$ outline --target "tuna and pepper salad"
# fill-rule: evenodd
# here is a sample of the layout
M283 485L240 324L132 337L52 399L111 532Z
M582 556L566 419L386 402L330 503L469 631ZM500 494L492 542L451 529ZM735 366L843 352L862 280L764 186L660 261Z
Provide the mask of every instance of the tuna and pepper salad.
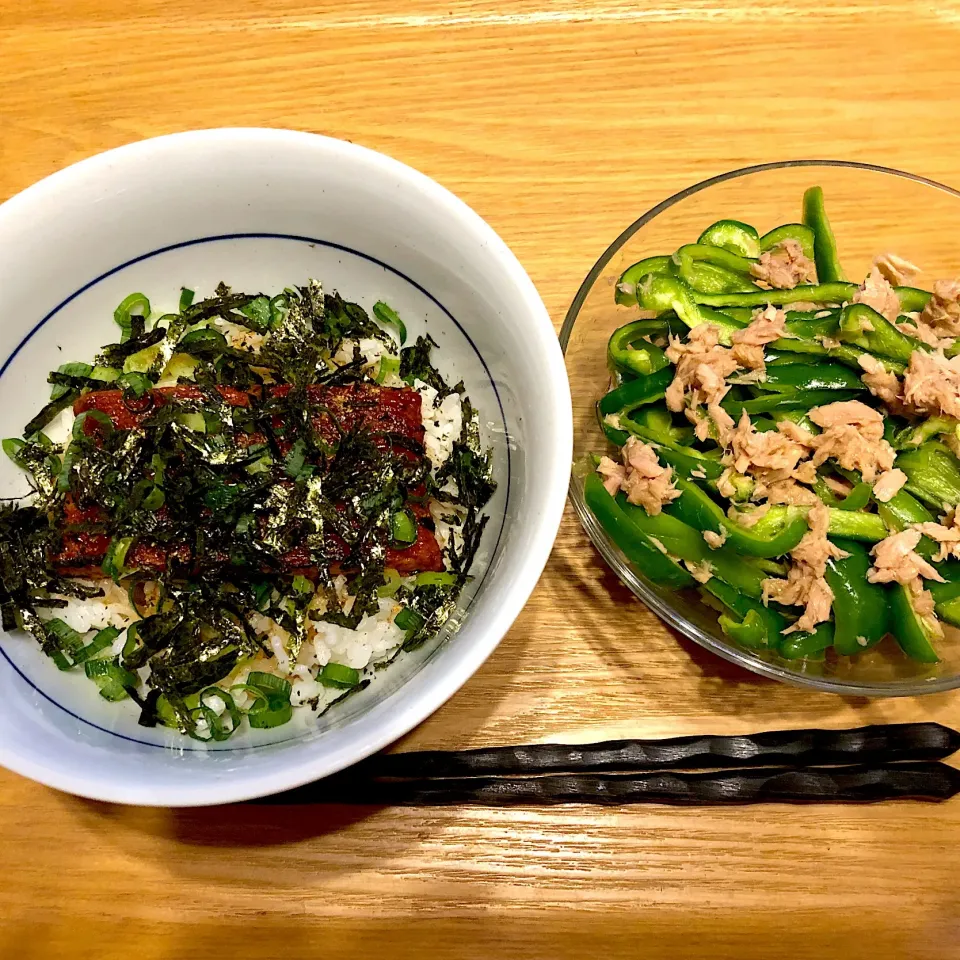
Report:
M481 446L478 417L461 384L450 385L433 364L429 336L407 345L404 321L384 302L371 313L313 282L272 295L235 293L222 284L205 300L183 289L177 311L158 316L143 293L130 294L114 311L120 337L89 362L68 362L49 374L51 398L17 437L3 440L3 450L25 473L30 492L0 508L0 608L4 630L25 629L60 669L87 676L107 701L134 700L142 725L165 724L199 740L224 740L242 727L269 728L286 724L298 707L319 712L367 684L376 668L433 637L452 614L469 574L487 519L482 510L494 491L489 452Z
M650 580L667 588L696 590L718 616L721 630L741 646L792 660L851 657L884 642L917 661L935 663L945 624L960 625L960 282L938 279L929 291L910 285L919 269L894 252L879 252L862 284L848 281L841 267L821 188L812 186L803 196L801 222L780 225L764 234L738 220L721 220L671 255L652 256L626 269L616 288L615 299L636 317L614 331L607 346L612 388L596 405L601 426L617 453L589 458L577 465L588 507L633 565Z

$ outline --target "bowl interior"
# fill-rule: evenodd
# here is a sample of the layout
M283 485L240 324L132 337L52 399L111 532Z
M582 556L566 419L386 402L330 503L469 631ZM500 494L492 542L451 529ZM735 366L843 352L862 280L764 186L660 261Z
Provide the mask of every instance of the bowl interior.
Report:
M47 398L46 372L65 360L86 359L115 337L112 310L129 291L142 290L156 308L174 308L182 284L205 296L222 280L236 289L275 292L313 277L369 309L382 298L404 317L411 337L428 332L438 344L434 360L451 382L462 379L479 415L498 486L472 581L455 616L439 638L380 673L369 688L318 718L306 711L275 731L243 731L223 744L204 746L168 730L139 728L134 704L107 705L84 678L62 673L23 634L0 637L0 762L56 786L104 799L163 804L224 802L294 786L352 763L405 732L453 693L493 649L532 589L548 554L563 505L570 446L569 419L549 420L540 407L545 390L562 411L569 406L560 353L546 312L525 274L497 237L461 203L427 179L382 156L325 138L271 131L222 131L165 138L114 151L50 178L0 208L0 243L6 250L28 225L48 240L42 248L29 241L0 270L0 293L5 319L0 335L0 433L12 437ZM2 495L23 493L23 477L7 463L0 465ZM528 385L531 370L542 386L536 395ZM533 481L547 488L543 501Z
M803 190L815 184L822 186L844 269L850 279L862 280L876 254L894 251L923 269L915 284L929 288L935 279L960 275L960 260L954 240L960 230L960 194L950 188L896 171L863 165L817 161L798 161L739 170L697 185L659 204L629 227L600 258L581 287L567 315L562 334L574 408L575 459L589 452L606 452L609 446L596 419L595 404L610 386L605 347L613 330L637 316L637 309L615 304L615 285L624 268L645 257L672 253L684 243L694 243L704 228L719 219L732 218L752 224L761 234L780 224L800 221ZM583 501L581 485L574 478L570 495L586 530L604 558L628 587L671 625L710 650L753 671L783 680L848 694L869 695L910 695L960 686L960 632L950 628L937 647L942 662L931 666L908 660L890 639L862 656L822 661L789 661L737 647L718 628L715 612L703 605L695 593L675 593L656 587L634 569L595 521Z

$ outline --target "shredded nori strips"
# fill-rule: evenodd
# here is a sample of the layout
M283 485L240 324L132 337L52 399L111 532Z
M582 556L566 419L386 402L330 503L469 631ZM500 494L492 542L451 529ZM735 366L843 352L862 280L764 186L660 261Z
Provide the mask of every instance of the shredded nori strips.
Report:
M419 646L449 618L468 576L487 519L481 512L494 491L489 454L481 448L474 410L463 400L463 430L449 460L435 475L422 445L408 437L359 425L348 428L307 394L314 387L373 383L357 347L348 363L339 352L345 340L376 339L395 349L393 339L363 308L311 283L276 295L234 293L222 283L214 295L155 321L130 313L123 340L103 347L94 367L71 363L49 375L55 397L24 427L24 440L4 440L4 449L29 474L33 497L26 504L0 504L0 613L5 631L21 626L64 670L80 662L71 630L54 631L36 612L100 592L91 579L108 575L126 587L143 618L128 629L115 665L146 726L173 720L187 733L197 724L196 696L229 676L239 662L261 651L250 616L267 615L291 634L290 653L295 656L312 619L352 627L377 610L393 514L433 497L449 505L459 530L448 549L451 580L402 589L396 599L415 612L420 625L409 633L404 647ZM66 444L54 445L40 431L84 393L118 388L123 411L137 415L136 427L115 430L111 418L95 409L80 415ZM426 383L444 397L464 386L449 387L430 360L434 342L427 335L399 352L401 379ZM168 361L178 355L189 358L191 396L152 393ZM81 551L74 567L64 559L66 547L110 540L101 568L91 570ZM258 348L231 344L212 324L221 320L265 337ZM346 572L352 604L345 610L332 586L335 572ZM130 561L147 547L162 558L163 568ZM318 431L314 419L319 413L332 425L332 434ZM148 689L133 682L142 668L149 668ZM311 607L315 590L328 599L325 607ZM303 568L293 570L284 558L296 553ZM156 596L144 603L142 587L147 580ZM228 390L243 391L242 402L228 402ZM418 522L433 530L433 520L423 510Z

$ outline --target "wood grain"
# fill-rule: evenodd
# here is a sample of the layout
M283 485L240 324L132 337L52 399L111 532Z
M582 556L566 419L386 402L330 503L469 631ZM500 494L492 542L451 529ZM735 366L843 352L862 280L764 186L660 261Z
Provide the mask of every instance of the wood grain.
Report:
M385 151L437 178L486 217L528 268L557 324L586 271L612 237L650 205L692 181L745 163L812 155L877 161L960 184L960 5L954 2L686 2L347 0L328 5L246 0L37 0L0 2L0 198L79 158L138 138L195 126L285 125L336 135ZM124 809L76 800L0 773L0 957L156 960L206 952L239 957L354 957L375 951L399 958L638 956L653 958L960 957L960 901L952 862L960 836L960 805L895 804L874 808L444 810L246 807L190 812ZM740 672L668 631L606 573L569 512L542 583L504 643L466 688L401 746L450 747L547 739L591 739L618 734L656 735L921 719L960 725L960 703L954 695L873 703L796 690Z

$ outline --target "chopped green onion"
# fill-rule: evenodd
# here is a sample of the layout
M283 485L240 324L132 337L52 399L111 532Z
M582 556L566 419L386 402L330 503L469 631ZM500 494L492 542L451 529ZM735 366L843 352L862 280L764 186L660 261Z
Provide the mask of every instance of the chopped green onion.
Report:
M59 618L55 618L45 622L45 630L47 637L54 641L55 645L48 653L54 661L59 669L63 671L71 668L77 661L77 657L84 647L82 635ZM73 662L67 660L68 655Z
M145 318L149 317L151 310L150 302L143 293L135 292L127 296L114 311L114 319L122 331L121 342L125 342L130 338L132 330L131 316L135 313Z
M165 495L163 489L155 485L153 485L149 493L144 498L141 505L146 509L154 512L160 509L165 503Z
M197 734L196 730L192 731L194 738L205 742L214 741L221 742L229 738L239 727L242 722L242 716L231 694L214 685L203 690L199 695L198 706L191 711L191 718L197 713L206 723L209 736L205 737ZM219 700L222 705L222 711L218 711L206 701L210 699ZM225 722L225 717L230 720L229 727Z
M142 397L147 391L153 388L154 384L152 380L144 373L133 371L129 371L120 375L117 382L125 391L129 391L133 397L138 398Z
M302 475L312 473L312 467L306 463L305 457L306 445L304 439L298 439L293 445L287 454L284 459L284 466L288 475L295 479L299 478Z
M102 366L96 366L92 368L89 377L92 379L104 382L112 382L118 379L121 372L114 367Z
M257 671L253 671L247 676L246 685L264 694L265 700L258 699L248 712L247 717L251 727L263 729L280 726L288 722L292 715L292 707L290 703L291 685L289 681L275 675Z
M17 438L7 438L2 440L2 447L3 451L12 462L21 467L26 467L26 464L20 459L19 454L27 445L24 440Z
M179 311L181 314L192 305L195 294L193 290L183 287L182 286L179 302Z
M80 649L74 657L74 665L91 660L114 643L119 636L121 631L115 627L109 626L99 631L90 643Z
M330 662L324 665L318 677L321 684L327 687L346 689L354 687L360 682L360 674L358 670L342 664Z
M394 310L381 300L373 305L373 311L374 315L382 324L396 328L398 332L400 345L405 344L407 337L407 331L404 323Z
M385 582L382 586L378 587L378 597L385 598L393 597L401 587L403 580L396 569L389 567L384 569L384 578Z
M288 701L273 707L263 707L258 703L246 714L250 727L260 729L268 729L284 725L291 719L293 707Z
M136 688L139 684L139 678L133 673L122 667L117 660L105 659L85 661L84 666L85 675L96 683L100 691L100 696L109 701L114 702L125 699L128 695L126 688L131 687Z
M101 569L116 582L127 572L124 568L126 557L135 540L135 537L113 537L101 565Z
M400 361L398 357L388 354L383 354L380 359L377 373L375 378L377 383L384 383L389 376L399 376Z
M391 537L395 543L407 545L414 543L418 536L418 530L416 522L412 515L404 509L393 514L391 518Z
M275 696L288 699L292 688L289 681L274 674L258 671L250 671L245 682L249 685L259 689L269 697Z
M298 593L305 594L311 594L315 592L315 589L313 583L303 575L297 574L293 579L292 585L294 590Z
M458 578L456 574L448 572L427 572L416 575L416 586L436 586L443 587L454 586L457 582Z
M226 339L219 331L211 328L200 328L189 332L181 338L177 345L178 349L191 354L214 353L223 352L228 346Z
M239 308L240 312L250 321L249 327L259 333L266 333L270 328L272 320L271 300L263 295L254 299L244 306Z
M271 597L273 589L272 584L267 581L254 585L254 603L257 610L262 611L265 609Z
M56 372L72 377L87 378L91 375L93 368L90 364L83 362L69 362L59 366ZM70 385L66 384L55 383L52 388L51 393L51 400L56 400L62 397L72 389Z
M409 607L405 607L397 613L394 622L399 629L410 632L414 632L422 628L425 623L424 617L417 611Z
M80 440L87 435L86 424L87 420L90 419L98 423L104 434L109 435L114 429L112 420L107 414L99 410L88 410L79 414L73 423L71 432L73 440Z

